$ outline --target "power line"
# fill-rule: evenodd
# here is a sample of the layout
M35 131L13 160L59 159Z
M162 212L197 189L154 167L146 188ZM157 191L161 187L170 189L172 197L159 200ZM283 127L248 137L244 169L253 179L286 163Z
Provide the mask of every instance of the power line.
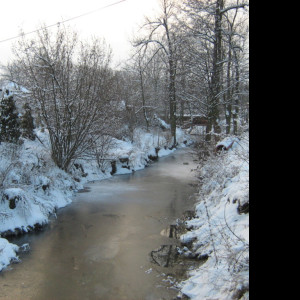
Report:
M53 24L47 26L44 28L49 28L55 26L71 21L85 16L96 12L107 8L121 3L128 0L121 0L108 5L107 5L89 12L76 16L60 22L57 22ZM20 34L20 35L5 39L0 41L0 43L1 43L18 38L30 34L34 33L39 31L41 29L37 29L37 30L32 31Z

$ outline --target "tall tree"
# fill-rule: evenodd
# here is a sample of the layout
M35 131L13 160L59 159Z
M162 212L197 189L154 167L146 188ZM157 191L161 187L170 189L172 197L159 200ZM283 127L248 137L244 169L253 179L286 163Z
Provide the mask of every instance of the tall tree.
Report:
M208 116L208 123L206 133L207 133L206 137L207 142L211 140L211 133L212 129L217 135L221 133L219 122L219 99L221 90L222 80L221 76L223 64L222 59L222 19L223 15L222 11L224 7L224 0L217 0L215 4L214 31L213 53L212 66L212 70L210 90L209 101L210 106L210 110Z
M195 39L194 48L200 54L196 57L204 58L204 62L197 62L207 74L206 107L206 116L208 120L206 131L206 141L210 142L213 135L217 138L221 132L220 121L220 105L225 98L226 118L228 123L231 119L231 103L226 100L232 96L229 95L233 80L232 75L233 57L236 52L232 49L226 53L225 49L224 35L227 39L227 45L233 46L231 37L233 33L229 31L232 27L227 30L224 24L229 21L228 14L231 11L236 11L241 8L245 8L248 4L237 0L233 1L217 0L213 1L209 0L185 0L183 9L188 16L188 20L184 23L189 35ZM225 62L227 62L227 70L224 70ZM205 51L208 55L199 55ZM236 80L238 76L237 68L236 70ZM235 68L238 67L235 60ZM224 72L227 76L227 78L224 77ZM238 88L237 83L234 88Z
M224 78L225 82L224 102L226 126L226 133L228 134L232 133L236 135L238 132L239 104L240 106L241 83L245 81L245 75L247 76L244 69L243 64L247 63L246 54L247 56L246 42L248 38L248 18L247 14L241 14L239 9L229 9L224 14L224 47L225 63ZM238 7L239 0L237 0L234 7Z
M161 0L161 16L153 21L147 18L144 26L148 31L148 35L144 38L137 40L135 46L140 47L141 51L147 51L148 45L154 45L155 49L154 55L160 52L164 53L167 65L168 79L168 89L169 109L169 113L171 129L171 133L173 140L173 146L176 146L176 78L177 58L178 46L179 48L178 37L174 26L175 16L175 1L171 0Z

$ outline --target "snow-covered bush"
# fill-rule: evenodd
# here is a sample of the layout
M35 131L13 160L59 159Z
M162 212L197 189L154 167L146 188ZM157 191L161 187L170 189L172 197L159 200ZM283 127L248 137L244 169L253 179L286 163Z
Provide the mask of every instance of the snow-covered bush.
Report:
M16 245L8 242L6 239L0 238L0 271L8 265L14 260L14 261L18 261L17 252L19 249L20 248Z
M3 233L8 231L12 233L16 230L26 232L33 229L36 224L44 224L48 222L49 214L53 213L56 208L64 206L68 204L76 188L76 184L70 175L57 168L51 159L49 148L45 146L38 140L33 141L24 138L24 142L20 145L16 145L8 143L1 143L0 148L0 230ZM46 139L47 132L42 134L38 133L41 141Z

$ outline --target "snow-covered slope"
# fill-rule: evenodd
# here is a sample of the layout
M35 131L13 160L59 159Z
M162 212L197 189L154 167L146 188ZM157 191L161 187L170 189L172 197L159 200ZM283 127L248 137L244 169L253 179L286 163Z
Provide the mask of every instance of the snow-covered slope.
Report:
M191 249L185 248L186 256L192 252L200 258L208 258L200 268L191 272L189 279L181 283L181 292L194 300L223 299L249 299L249 153L248 136L244 135L233 143L230 149L216 156L211 157L200 170L200 175L202 179L199 195L199 201L196 207L196 218L186 222L190 231L180 237L183 243L192 244Z

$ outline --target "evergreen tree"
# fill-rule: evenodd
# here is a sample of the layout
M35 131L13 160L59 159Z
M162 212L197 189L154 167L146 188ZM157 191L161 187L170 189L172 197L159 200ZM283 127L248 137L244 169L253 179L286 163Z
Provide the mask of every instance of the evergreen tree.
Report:
M5 93L8 94L2 100L0 106L0 141L8 142L13 143L17 143L21 134L20 129L19 118L17 113L16 110L15 102L14 101L13 96L9 96L9 93Z
M22 137L27 138L31 140L35 140L34 128L35 130L34 121L31 113L31 109L28 103L25 103L23 107L23 108L25 111L25 112L21 119L21 125L20 123L22 133Z

